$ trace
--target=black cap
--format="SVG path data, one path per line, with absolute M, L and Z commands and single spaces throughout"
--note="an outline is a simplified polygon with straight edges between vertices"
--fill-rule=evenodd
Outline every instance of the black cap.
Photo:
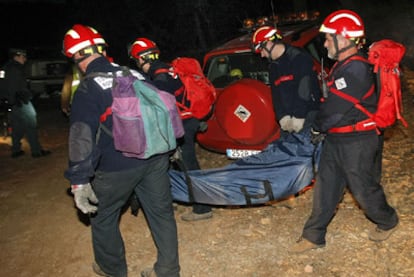
M 11 57 L 16 56 L 22 55 L 27 56 L 27 51 L 25 49 L 17 48 L 10 48 L 9 50 L 9 54 Z

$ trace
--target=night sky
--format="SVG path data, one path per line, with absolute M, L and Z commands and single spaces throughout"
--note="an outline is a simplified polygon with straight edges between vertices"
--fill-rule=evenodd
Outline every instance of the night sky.
M 63 57 L 61 53 L 62 41 L 65 32 L 75 23 L 86 24 L 96 28 L 104 37 L 109 45 L 109 53 L 119 63 L 128 63 L 127 45 L 139 36 L 146 36 L 156 41 L 165 57 L 171 57 L 175 55 L 181 55 L 187 51 L 197 51 L 202 53 L 224 41 L 239 34 L 239 29 L 244 18 L 272 14 L 270 2 L 272 2 L 276 12 L 286 12 L 301 8 L 316 9 L 320 10 L 323 17 L 328 13 L 338 8 L 347 8 L 357 10 L 364 18 L 377 17 L 381 15 L 372 14 L 373 7 L 377 8 L 386 5 L 387 14 L 394 10 L 395 6 L 411 2 L 407 0 L 394 1 L 386 0 L 366 0 L 362 1 L 344 0 L 230 0 L 223 1 L 219 0 L 116 0 L 112 1 L 96 0 L 70 0 L 40 1 L 0 0 L 0 20 L 2 35 L 0 50 L 0 62 L 4 62 L 7 57 L 7 49 L 11 47 L 23 47 L 29 49 L 29 57 L 37 54 L 41 48 L 43 55 Z M 194 23 L 195 13 L 201 21 L 202 38 L 195 32 Z M 193 8 L 195 2 L 203 4 L 198 11 Z M 373 29 L 370 25 L 367 19 L 367 29 Z

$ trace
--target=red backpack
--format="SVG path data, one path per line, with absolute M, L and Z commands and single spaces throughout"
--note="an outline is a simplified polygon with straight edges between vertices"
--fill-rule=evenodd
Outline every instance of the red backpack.
M 405 46 L 392 40 L 385 39 L 373 43 L 370 47 L 368 53 L 368 60 L 360 56 L 351 57 L 349 60 L 360 60 L 369 63 L 373 65 L 373 70 L 376 75 L 377 79 L 379 95 L 376 113 L 371 113 L 362 106 L 359 100 L 336 89 L 330 88 L 331 92 L 355 104 L 355 107 L 368 115 L 370 121 L 375 123 L 375 128 L 383 129 L 389 127 L 394 124 L 397 119 L 401 121 L 404 126 L 407 127 L 407 123 L 401 114 L 402 110 L 402 96 L 401 92 L 400 69 L 399 64 L 405 53 Z M 355 131 L 360 131 L 372 127 L 368 122 L 363 121 L 353 127 Z M 343 127 L 334 128 L 329 132 L 347 132 L 348 126 Z M 372 93 L 370 90 L 367 94 Z
M 174 76 L 178 76 L 183 84 L 183 88 L 175 92 L 176 97 L 183 94 L 182 101 L 176 103 L 180 111 L 180 114 L 183 119 L 194 117 L 201 120 L 206 120 L 211 115 L 216 98 L 216 91 L 213 85 L 205 76 L 199 62 L 195 58 L 185 57 L 178 57 L 171 62 L 171 68 L 169 72 Z M 162 72 L 161 68 L 158 72 Z

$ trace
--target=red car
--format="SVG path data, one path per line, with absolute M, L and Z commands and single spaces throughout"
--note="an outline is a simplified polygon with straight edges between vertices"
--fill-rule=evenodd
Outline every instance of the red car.
M 197 139 L 199 144 L 205 148 L 220 153 L 226 153 L 231 158 L 239 158 L 262 150 L 270 143 L 279 138 L 280 132 L 279 126 L 275 119 L 273 108 L 269 83 L 268 64 L 267 60 L 252 52 L 251 47 L 251 33 L 235 38 L 207 53 L 204 58 L 203 67 L 205 74 L 217 89 L 217 99 L 213 115 L 208 121 L 208 128 L 206 132 L 198 134 Z M 319 25 L 315 22 L 306 22 L 287 25 L 278 27 L 282 32 L 284 41 L 292 45 L 304 48 L 314 57 L 315 69 L 319 74 L 321 71 L 321 57 L 324 52 L 323 45 L 323 38 L 319 33 Z

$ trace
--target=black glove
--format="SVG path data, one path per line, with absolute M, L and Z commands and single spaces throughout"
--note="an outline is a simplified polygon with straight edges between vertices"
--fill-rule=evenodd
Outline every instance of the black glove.
M 327 135 L 318 131 L 315 131 L 312 127 L 311 129 L 311 143 L 315 145 L 319 144 L 321 142 L 325 139 L 326 136 Z

